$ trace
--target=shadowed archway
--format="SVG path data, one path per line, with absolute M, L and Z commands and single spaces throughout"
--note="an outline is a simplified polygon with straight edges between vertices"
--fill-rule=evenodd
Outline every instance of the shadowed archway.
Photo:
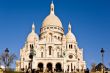
M 38 66 L 40 72 L 43 72 L 43 63 L 39 63 Z
M 52 63 L 47 63 L 47 65 L 48 71 L 52 71 Z
M 61 64 L 62 63 L 56 63 L 56 72 L 61 72 L 62 71 Z

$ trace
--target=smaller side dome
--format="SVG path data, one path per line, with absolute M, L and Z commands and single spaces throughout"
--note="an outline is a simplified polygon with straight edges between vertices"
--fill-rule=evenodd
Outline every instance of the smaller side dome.
M 69 21 L 68 29 L 68 33 L 66 34 L 66 38 L 67 42 L 76 42 L 76 40 L 75 36 L 71 31 L 71 26 Z
M 33 22 L 32 27 L 32 29 L 31 34 L 30 32 L 27 38 L 27 41 L 30 42 L 34 42 L 38 40 L 38 36 L 35 32 L 35 26 Z

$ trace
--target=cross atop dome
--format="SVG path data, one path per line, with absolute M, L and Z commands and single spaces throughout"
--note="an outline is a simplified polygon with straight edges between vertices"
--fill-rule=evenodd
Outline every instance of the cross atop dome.
M 69 31 L 71 31 L 71 23 L 69 21 L 68 30 Z
M 35 26 L 33 21 L 32 28 L 32 32 L 35 32 Z
M 54 14 L 54 5 L 52 0 L 50 7 L 50 14 Z

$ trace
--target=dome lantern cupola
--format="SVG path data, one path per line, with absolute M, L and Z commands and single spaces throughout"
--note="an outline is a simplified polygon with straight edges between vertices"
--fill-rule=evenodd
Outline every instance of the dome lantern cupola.
M 54 14 L 54 7 L 53 0 L 50 6 L 50 13 L 53 14 Z
M 33 21 L 32 28 L 32 32 L 35 32 L 35 26 Z
M 54 7 L 54 5 L 53 0 L 50 5 L 50 14 L 47 16 L 46 17 L 43 21 L 42 27 L 44 27 L 53 26 L 54 28 L 54 26 L 57 27 L 63 28 L 62 25 L 61 21 L 60 20 L 55 14 Z
M 68 30 L 70 33 L 71 31 L 71 25 L 69 21 Z

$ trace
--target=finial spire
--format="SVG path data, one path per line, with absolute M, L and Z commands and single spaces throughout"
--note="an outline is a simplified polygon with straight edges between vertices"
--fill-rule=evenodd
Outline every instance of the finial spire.
M 52 4 L 53 4 L 53 0 L 52 0 Z
M 50 7 L 50 13 L 54 14 L 54 7 L 53 0 L 52 1 Z
M 71 23 L 69 21 L 68 30 L 69 31 L 71 31 Z
M 33 21 L 32 28 L 32 32 L 35 32 L 35 26 Z

